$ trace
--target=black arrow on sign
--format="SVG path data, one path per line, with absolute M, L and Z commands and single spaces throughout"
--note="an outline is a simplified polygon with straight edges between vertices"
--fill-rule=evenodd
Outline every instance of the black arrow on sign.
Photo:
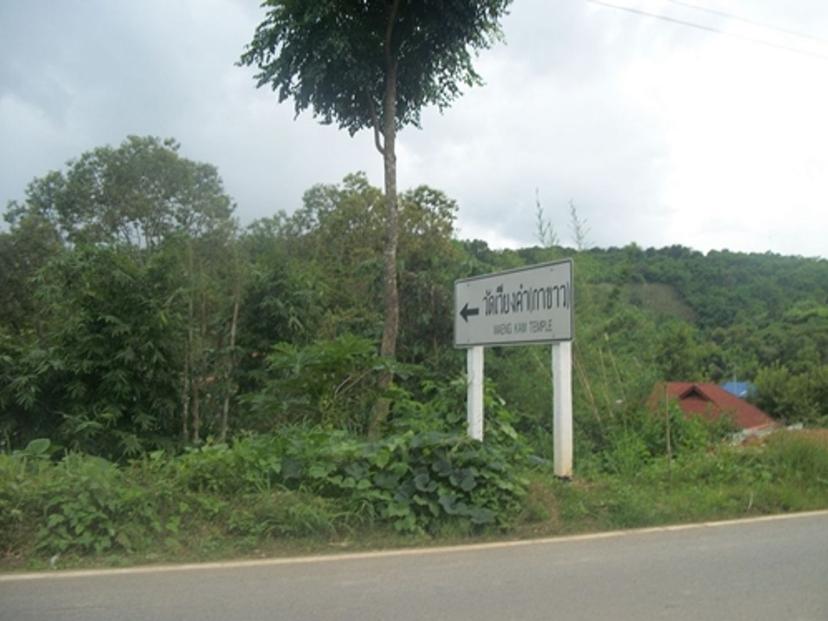
M 468 322 L 468 316 L 475 316 L 479 315 L 479 308 L 469 308 L 467 302 L 461 310 L 460 314 L 464 321 Z

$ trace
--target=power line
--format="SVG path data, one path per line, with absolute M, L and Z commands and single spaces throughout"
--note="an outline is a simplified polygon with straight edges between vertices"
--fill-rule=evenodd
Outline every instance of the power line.
M 631 7 L 613 4 L 599 0 L 586 0 L 586 2 L 618 10 L 628 12 L 640 16 L 649 17 L 676 24 L 694 28 L 716 34 L 726 36 L 761 45 L 790 52 L 817 58 L 824 60 L 828 60 L 828 55 L 778 44 L 761 39 L 722 30 L 717 28 L 683 20 L 660 14 L 645 11 Z
M 823 43 L 828 43 L 828 40 L 817 36 L 788 29 L 768 23 L 747 18 L 731 13 L 698 5 L 680 0 L 664 0 L 667 2 L 680 6 L 734 20 L 763 28 L 777 31 L 782 33 L 812 40 Z

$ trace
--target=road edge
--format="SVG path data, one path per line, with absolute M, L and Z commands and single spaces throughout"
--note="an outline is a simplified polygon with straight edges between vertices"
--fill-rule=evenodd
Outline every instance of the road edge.
M 140 565 L 131 567 L 29 572 L 0 574 L 0 583 L 27 581 L 144 574 L 261 567 L 338 562 L 391 557 L 418 556 L 493 550 L 534 545 L 552 545 L 573 542 L 614 538 L 653 533 L 674 532 L 697 529 L 723 527 L 765 522 L 816 517 L 828 517 L 828 510 L 808 511 L 682 524 L 677 524 L 529 539 L 511 540 L 429 547 L 405 548 L 359 552 L 348 552 L 328 554 L 258 559 L 196 562 L 176 564 Z

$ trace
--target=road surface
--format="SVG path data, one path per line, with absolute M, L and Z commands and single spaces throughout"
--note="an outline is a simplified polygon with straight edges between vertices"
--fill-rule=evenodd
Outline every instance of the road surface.
M 4 621 L 54 620 L 102 621 L 133 620 L 229 621 L 254 620 L 441 620 L 472 619 L 476 621 L 533 620 L 743 620 L 828 621 L 828 511 L 784 517 L 524 542 L 356 555 L 117 570 L 0 575 L 0 618 Z

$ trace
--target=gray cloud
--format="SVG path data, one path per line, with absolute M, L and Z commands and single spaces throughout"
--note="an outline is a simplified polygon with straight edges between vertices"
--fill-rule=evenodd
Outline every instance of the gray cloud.
M 482 54 L 477 63 L 487 85 L 471 90 L 442 115 L 426 110 L 422 131 L 407 127 L 400 136 L 399 166 L 401 187 L 425 183 L 442 189 L 461 203 L 459 223 L 462 236 L 483 237 L 496 245 L 533 243 L 535 227 L 534 188 L 562 238 L 568 238 L 568 201 L 573 198 L 582 217 L 589 220 L 593 243 L 603 245 L 684 243 L 703 249 L 714 247 L 827 255 L 819 230 L 828 228 L 824 207 L 828 194 L 828 156 L 822 146 L 828 138 L 823 111 L 828 102 L 826 62 L 592 5 L 582 0 L 519 0 L 503 23 L 507 42 Z M 297 207 L 303 191 L 316 182 L 336 182 L 349 172 L 362 169 L 380 186 L 382 166 L 366 131 L 353 138 L 306 115 L 295 120 L 291 103 L 279 104 L 271 91 L 256 90 L 250 69 L 233 66 L 262 15 L 256 3 L 233 0 L 38 2 L 5 0 L 0 9 L 0 202 L 21 197 L 29 180 L 100 144 L 117 144 L 129 133 L 177 137 L 186 156 L 217 165 L 244 221 Z M 826 32 L 826 10 L 817 0 L 783 4 L 766 0 L 718 7 L 792 29 Z M 827 52 L 822 44 L 687 10 L 659 0 L 626 0 L 628 5 L 694 20 L 736 33 Z M 798 216 L 780 219 L 774 209 Z

